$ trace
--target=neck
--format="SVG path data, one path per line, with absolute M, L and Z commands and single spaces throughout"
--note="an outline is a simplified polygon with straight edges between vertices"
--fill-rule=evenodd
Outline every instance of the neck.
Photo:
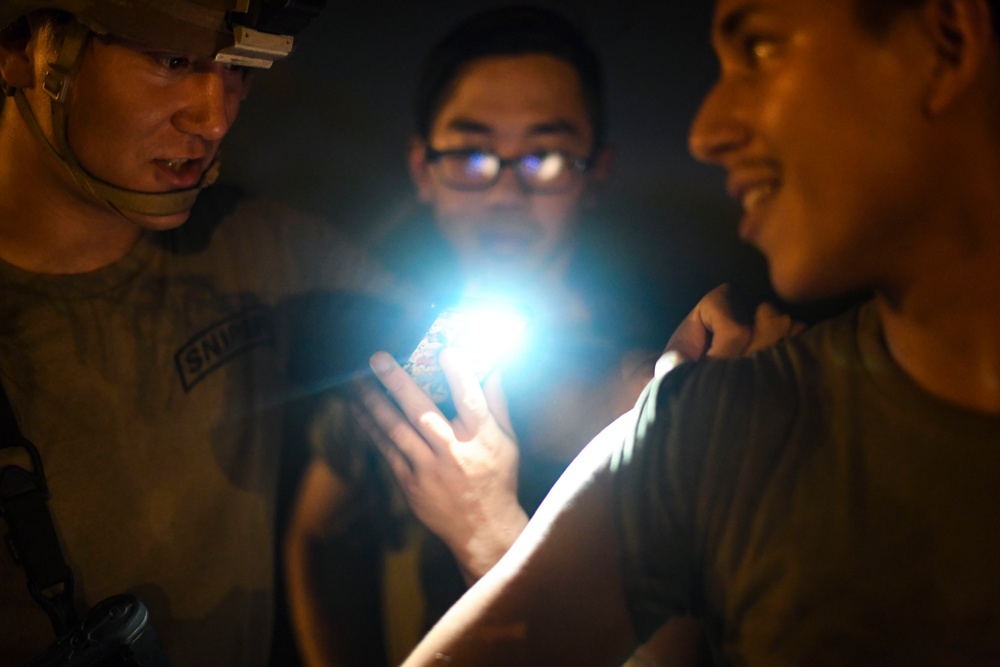
M 121 259 L 134 247 L 142 233 L 141 228 L 83 193 L 68 172 L 48 156 L 27 127 L 13 103 L 8 101 L 0 107 L 0 259 L 28 271 L 51 274 L 70 274 L 94 271 Z
M 896 294 L 880 293 L 878 301 L 887 344 L 891 354 L 916 383 L 932 394 L 946 401 L 971 410 L 993 414 L 1000 413 L 1000 240 L 992 239 L 973 253 L 948 264 L 940 265 Z

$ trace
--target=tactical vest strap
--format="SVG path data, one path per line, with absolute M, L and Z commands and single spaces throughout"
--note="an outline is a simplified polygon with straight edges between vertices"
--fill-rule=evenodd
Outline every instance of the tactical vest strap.
M 15 559 L 25 570 L 29 592 L 48 615 L 56 635 L 60 636 L 76 625 L 78 620 L 73 600 L 73 575 L 63 556 L 48 505 L 49 492 L 44 475 L 40 454 L 33 444 L 22 435 L 7 395 L 0 383 L 0 449 L 20 448 L 27 454 L 31 464 L 31 470 L 13 464 L 0 468 L 0 515 L 7 523 L 8 531 L 3 538 Z

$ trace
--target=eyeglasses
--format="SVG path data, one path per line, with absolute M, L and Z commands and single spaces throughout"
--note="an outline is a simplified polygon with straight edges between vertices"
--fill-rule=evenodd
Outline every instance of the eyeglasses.
M 529 193 L 556 194 L 567 191 L 577 183 L 579 176 L 589 168 L 591 161 L 586 158 L 577 157 L 561 151 L 540 151 L 510 158 L 502 158 L 492 151 L 476 149 L 438 150 L 428 147 L 425 158 L 426 162 L 438 166 L 441 180 L 446 186 L 462 191 L 479 191 L 489 189 L 498 181 L 504 168 L 511 166 L 520 184 Z

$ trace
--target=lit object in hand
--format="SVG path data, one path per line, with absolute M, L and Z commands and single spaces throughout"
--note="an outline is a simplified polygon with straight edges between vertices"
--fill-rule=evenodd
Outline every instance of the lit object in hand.
M 481 382 L 500 361 L 522 343 L 528 321 L 527 312 L 507 304 L 478 301 L 468 301 L 456 306 L 442 309 L 403 367 L 424 391 L 438 404 L 447 403 L 450 398 L 448 385 L 439 365 L 439 353 L 446 347 L 461 350 L 466 358 L 470 360 L 475 374 Z

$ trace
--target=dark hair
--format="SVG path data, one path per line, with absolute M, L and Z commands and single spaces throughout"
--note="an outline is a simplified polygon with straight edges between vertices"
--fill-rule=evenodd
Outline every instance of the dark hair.
M 536 53 L 552 55 L 569 63 L 578 73 L 585 105 L 593 128 L 595 150 L 606 140 L 606 119 L 603 76 L 597 55 L 579 28 L 564 16 L 541 8 L 522 6 L 509 6 L 489 10 L 477 14 L 461 23 L 445 36 L 427 55 L 414 95 L 414 108 L 416 131 L 424 139 L 428 138 L 433 121 L 453 87 L 464 66 L 477 59 L 493 56 L 507 56 Z
M 855 11 L 863 27 L 869 30 L 877 36 L 884 36 L 895 18 L 901 11 L 918 7 L 924 4 L 925 0 L 854 0 Z M 994 34 L 1000 37 L 1000 0 L 987 0 L 991 13 Z

